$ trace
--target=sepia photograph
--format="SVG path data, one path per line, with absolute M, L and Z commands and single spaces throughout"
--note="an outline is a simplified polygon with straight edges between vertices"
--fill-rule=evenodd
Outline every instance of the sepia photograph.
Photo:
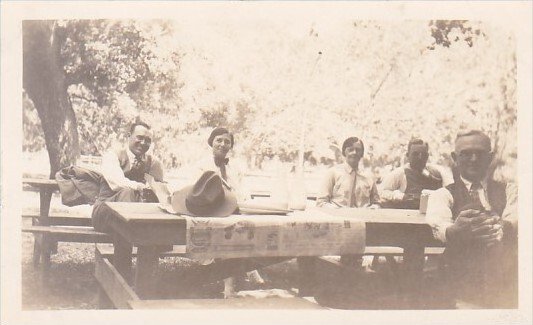
M 239 320 L 260 324 L 304 321 L 311 324 L 392 321 L 419 323 L 527 323 L 531 321 L 531 2 L 456 3 L 400 2 L 170 2 L 18 3 L 3 0 L 2 4 L 2 319 L 8 324 L 30 324 L 68 319 L 70 323 L 93 323 L 97 320 L 168 323 L 177 317 L 188 323 L 234 323 Z

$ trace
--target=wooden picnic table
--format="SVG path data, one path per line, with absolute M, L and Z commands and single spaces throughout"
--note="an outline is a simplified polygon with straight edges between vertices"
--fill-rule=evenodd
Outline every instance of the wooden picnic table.
M 40 198 L 39 211 L 33 211 L 28 209 L 24 210 L 22 216 L 32 218 L 32 226 L 23 226 L 22 231 L 25 232 L 33 233 L 35 239 L 34 243 L 33 260 L 34 266 L 38 266 L 41 261 L 44 272 L 48 270 L 50 266 L 50 258 L 51 254 L 57 252 L 57 242 L 81 242 L 85 243 L 108 242 L 110 241 L 108 234 L 98 232 L 93 229 L 90 215 L 84 212 L 77 211 L 68 211 L 69 207 L 63 206 L 64 210 L 50 209 L 52 194 L 59 191 L 59 187 L 56 179 L 23 178 L 23 186 L 30 187 L 38 190 L 40 194 Z
M 156 282 L 155 272 L 158 264 L 159 255 L 173 245 L 185 245 L 187 238 L 187 225 L 186 218 L 166 213 L 155 204 L 143 203 L 127 203 L 112 202 L 106 203 L 110 208 L 110 214 L 108 218 L 114 244 L 114 252 L 111 260 L 116 273 L 121 279 L 111 282 L 113 286 L 124 281 L 132 283 L 136 296 L 153 299 L 155 294 Z M 419 295 L 424 262 L 425 247 L 432 246 L 437 246 L 430 229 L 426 217 L 415 210 L 402 210 L 380 209 L 376 210 L 362 209 L 333 209 L 329 210 L 316 208 L 302 212 L 311 216 L 315 213 L 329 213 L 334 216 L 361 221 L 365 223 L 365 240 L 367 246 L 393 246 L 403 248 L 404 262 L 407 276 L 405 280 L 406 286 L 410 291 L 409 297 L 411 306 L 416 308 Z M 100 271 L 101 265 L 97 262 L 97 269 L 96 276 L 106 293 L 111 296 L 116 296 L 112 288 L 105 287 L 109 281 L 101 279 L 99 274 L 107 273 L 111 275 L 114 271 Z M 132 250 L 133 246 L 137 247 L 137 257 L 135 274 L 132 268 Z M 308 280 L 313 281 L 312 270 L 305 270 L 308 274 Z M 300 258 L 307 262 L 314 257 L 304 255 Z M 131 288 L 122 289 L 122 292 L 131 292 Z M 313 263 L 302 263 L 312 268 Z M 252 251 L 249 258 L 256 258 Z M 280 256 L 277 261 L 282 261 L 284 256 Z
M 33 256 L 33 264 L 37 267 L 41 261 L 45 271 L 50 268 L 50 257 L 53 252 L 57 251 L 57 237 L 63 241 L 86 242 L 106 242 L 108 239 L 102 234 L 91 230 L 92 224 L 90 216 L 82 215 L 77 213 L 50 211 L 51 199 L 53 194 L 59 191 L 59 187 L 55 179 L 35 178 L 23 178 L 23 186 L 28 186 L 37 190 L 40 194 L 39 212 L 26 212 L 22 215 L 32 216 L 32 226 L 24 231 L 33 232 L 35 237 Z M 251 193 L 251 197 L 268 197 L 271 195 L 270 191 L 264 190 L 256 190 Z M 72 229 L 56 229 L 52 226 L 61 226 L 72 227 Z M 308 198 L 313 200 L 317 198 L 311 194 Z M 71 235 L 60 233 L 70 231 Z M 51 229 L 58 235 L 50 234 Z
M 50 222 L 49 215 L 51 199 L 54 192 L 59 190 L 59 187 L 55 179 L 23 178 L 23 185 L 28 185 L 39 190 L 40 195 L 39 214 L 37 218 L 32 218 L 32 225 L 37 226 L 49 226 Z M 46 268 L 48 266 L 50 259 L 50 254 L 51 250 L 48 246 L 55 245 L 48 240 L 46 235 L 37 235 L 35 237 L 33 257 L 33 265 L 38 265 L 42 256 Z
M 60 189 L 55 179 L 50 179 L 28 178 L 23 178 L 23 184 L 28 185 L 35 188 L 39 190 L 40 196 L 40 215 L 39 220 L 43 225 L 46 221 L 45 220 L 49 215 L 50 205 L 52 194 Z

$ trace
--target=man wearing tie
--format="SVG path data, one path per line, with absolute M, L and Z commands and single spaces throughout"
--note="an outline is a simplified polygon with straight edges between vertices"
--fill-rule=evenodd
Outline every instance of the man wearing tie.
M 329 169 L 319 191 L 317 199 L 317 206 L 331 208 L 379 208 L 379 195 L 374 180 L 359 171 L 358 165 L 364 153 L 364 145 L 361 139 L 354 137 L 349 137 L 343 142 L 342 153 L 345 158 L 345 163 L 333 167 Z M 358 267 L 362 267 L 363 263 L 363 259 L 362 255 L 342 255 L 340 261 L 343 264 Z
M 438 190 L 431 194 L 428 204 L 427 215 L 432 224 L 434 236 L 446 244 L 444 256 L 446 265 L 446 279 L 442 295 L 484 307 L 517 308 L 517 234 L 516 187 L 492 179 L 488 172 L 493 156 L 490 138 L 480 131 L 472 130 L 459 133 L 455 141 L 455 149 L 452 155 L 455 165 L 453 172 L 454 176 L 454 183 Z
M 319 190 L 317 201 L 317 206 L 322 207 L 340 208 L 341 207 L 367 207 L 374 208 L 379 207 L 379 197 L 374 180 L 370 177 L 366 176 L 359 171 L 358 165 L 364 153 L 364 145 L 361 139 L 354 137 L 349 137 L 344 142 L 342 148 L 342 153 L 345 158 L 345 162 L 329 169 L 323 182 Z
M 100 189 L 98 197 L 93 207 L 92 218 L 94 228 L 99 231 L 107 231 L 107 215 L 106 206 L 101 203 L 106 202 L 158 202 L 153 193 L 147 189 L 145 174 L 153 176 L 156 181 L 163 182 L 163 170 L 160 162 L 147 153 L 152 141 L 152 136 L 149 125 L 143 122 L 137 122 L 131 125 L 127 147 L 117 148 L 108 151 L 102 157 L 101 171 L 103 179 L 100 185 Z

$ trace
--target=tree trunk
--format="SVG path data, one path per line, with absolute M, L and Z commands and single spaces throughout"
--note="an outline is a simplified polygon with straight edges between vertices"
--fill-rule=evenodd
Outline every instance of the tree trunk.
M 65 81 L 65 74 L 61 63 L 60 54 L 62 39 L 61 29 L 55 25 L 55 21 L 23 21 L 23 87 L 37 110 L 41 121 L 50 162 L 50 177 L 52 178 L 59 169 L 74 163 L 79 155 L 79 144 L 76 118 L 67 91 L 68 86 Z

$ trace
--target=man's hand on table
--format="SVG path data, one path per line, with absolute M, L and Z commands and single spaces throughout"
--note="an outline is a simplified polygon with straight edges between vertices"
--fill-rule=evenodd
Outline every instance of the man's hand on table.
M 500 241 L 503 236 L 503 228 L 499 222 L 499 218 L 478 210 L 473 209 L 469 209 L 460 212 L 453 225 L 447 228 L 446 233 L 447 240 L 451 242 L 466 242 L 471 241 L 480 243 L 488 247 Z

